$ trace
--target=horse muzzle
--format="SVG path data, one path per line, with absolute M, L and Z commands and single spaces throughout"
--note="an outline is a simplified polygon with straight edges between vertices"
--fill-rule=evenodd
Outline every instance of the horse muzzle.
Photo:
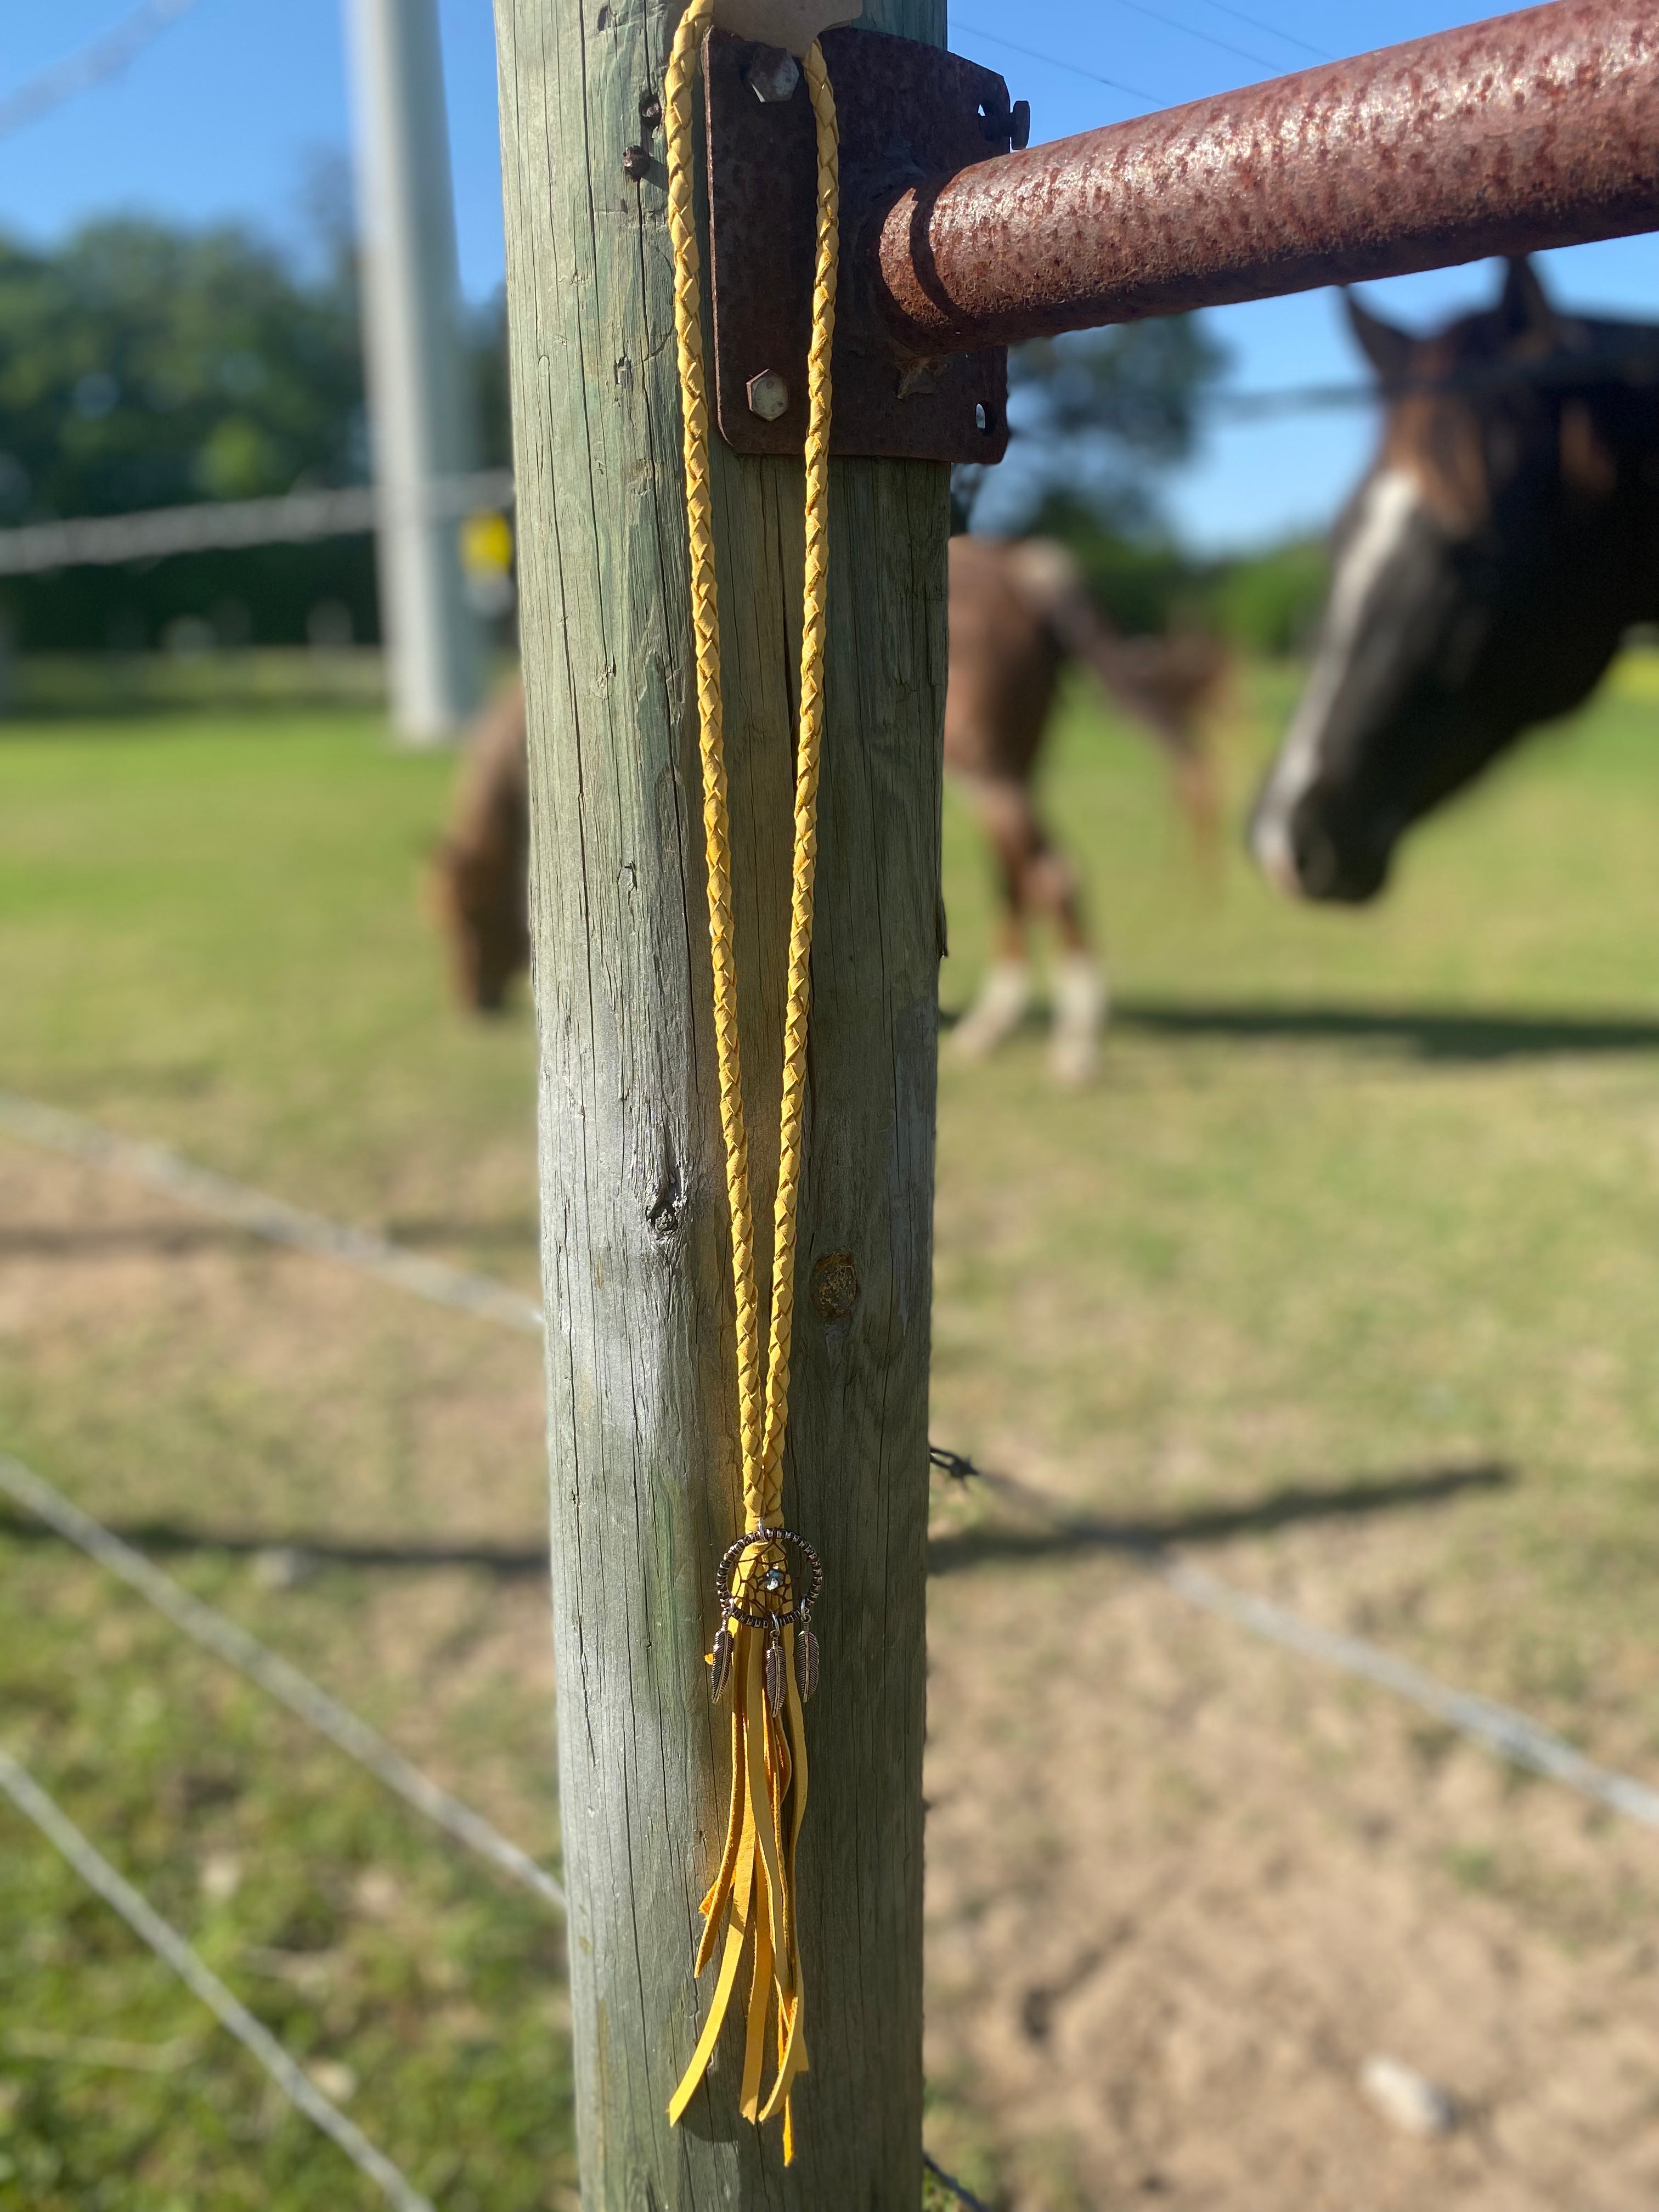
M 1308 792 L 1287 807 L 1268 789 L 1252 812 L 1246 837 L 1249 851 L 1264 874 L 1285 895 L 1310 902 L 1362 904 L 1376 896 L 1387 881 L 1393 840 L 1358 832 L 1321 811 L 1316 792 Z

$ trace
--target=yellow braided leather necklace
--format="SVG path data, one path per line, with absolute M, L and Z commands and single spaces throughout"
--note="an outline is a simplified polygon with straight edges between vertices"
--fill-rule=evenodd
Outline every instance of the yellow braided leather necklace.
M 809 1623 L 823 1578 L 814 1548 L 782 1525 L 782 1459 L 788 1408 L 797 1201 L 800 1181 L 828 569 L 829 440 L 838 243 L 838 139 L 834 97 L 817 41 L 801 63 L 815 118 L 817 159 L 815 276 L 808 370 L 809 420 L 805 451 L 805 586 L 794 811 L 793 871 L 769 1346 L 763 1381 L 739 1052 L 717 600 L 708 469 L 708 414 L 702 343 L 699 254 L 694 221 L 691 99 L 697 60 L 713 20 L 715 0 L 690 0 L 677 29 L 665 87 L 669 222 L 675 261 L 675 309 L 699 714 L 714 1022 L 732 1249 L 745 1526 L 716 1572 L 720 1620 L 708 1662 L 714 1696 L 732 1686 L 732 1778 L 726 1835 L 719 1869 L 701 1905 L 704 1925 L 695 1970 L 701 1974 L 726 1936 L 710 2012 L 668 2113 L 678 2123 L 707 2071 L 732 2002 L 745 1950 L 753 1949 L 739 2110 L 757 2125 L 781 2113 L 785 2163 L 794 2156 L 790 2090 L 807 2065 L 794 1866 L 809 1784 L 803 1706 L 817 1684 L 818 1649 Z M 762 2093 L 769 2025 L 776 2057 L 770 2088 Z

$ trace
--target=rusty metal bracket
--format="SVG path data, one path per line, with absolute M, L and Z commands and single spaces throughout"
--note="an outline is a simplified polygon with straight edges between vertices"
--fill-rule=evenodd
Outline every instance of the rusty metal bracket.
M 1000 347 L 934 357 L 903 349 L 877 305 L 868 272 L 881 221 L 902 193 L 922 181 L 1008 152 L 1029 125 L 1029 114 L 1013 107 L 1001 76 L 945 52 L 899 38 L 850 27 L 824 33 L 822 45 L 836 100 L 841 130 L 842 279 L 835 349 L 832 451 L 837 454 L 991 463 L 1006 447 L 1006 350 Z M 716 30 L 704 55 L 717 418 L 724 439 L 740 453 L 799 455 L 806 430 L 805 366 L 810 331 L 816 180 L 815 137 L 808 95 L 789 57 Z

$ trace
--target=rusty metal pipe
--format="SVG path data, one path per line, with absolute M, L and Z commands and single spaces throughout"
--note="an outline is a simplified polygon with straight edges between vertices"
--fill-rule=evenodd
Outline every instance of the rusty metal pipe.
M 1659 11 L 1653 0 L 1556 0 L 1553 3 L 984 162 L 907 191 L 887 212 L 875 240 L 875 293 L 899 341 L 917 354 L 941 356 L 1072 330 L 1659 228 Z

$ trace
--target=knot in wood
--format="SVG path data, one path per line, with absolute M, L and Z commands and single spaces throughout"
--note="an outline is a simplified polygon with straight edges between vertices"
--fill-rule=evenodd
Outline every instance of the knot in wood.
M 860 1296 L 860 1281 L 855 1262 L 851 1253 L 839 1252 L 822 1255 L 814 1267 L 810 1293 L 814 1310 L 827 1326 L 848 1320 Z

